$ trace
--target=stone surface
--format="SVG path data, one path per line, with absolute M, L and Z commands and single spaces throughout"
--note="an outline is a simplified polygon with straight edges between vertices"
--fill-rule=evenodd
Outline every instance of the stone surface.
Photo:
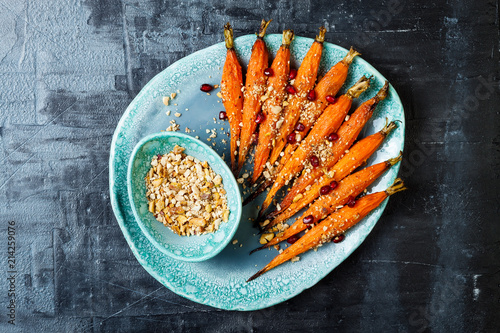
M 96 332 L 119 331 L 227 331 L 316 330 L 421 332 L 425 330 L 440 332 L 498 331 L 500 324 L 500 230 L 499 217 L 500 197 L 499 36 L 498 1 L 373 1 L 332 3 L 325 1 L 182 1 L 164 1 L 92 0 L 8 1 L 0 1 L 0 221 L 3 241 L 0 331 L 85 331 Z M 117 225 L 109 204 L 108 175 L 108 156 L 112 133 L 127 104 L 156 73 L 188 54 L 222 40 L 222 24 L 230 20 L 237 35 L 253 33 L 262 17 L 273 18 L 272 32 L 291 27 L 299 35 L 313 37 L 322 23 L 328 29 L 327 40 L 345 47 L 356 46 L 365 58 L 392 82 L 404 102 L 407 124 L 404 162 L 401 171 L 411 190 L 391 199 L 381 221 L 357 251 L 317 285 L 285 303 L 258 312 L 226 312 L 190 302 L 170 292 L 150 276 L 133 257 Z M 9 221 L 15 221 L 16 243 L 16 327 L 8 324 L 8 258 L 6 253 Z

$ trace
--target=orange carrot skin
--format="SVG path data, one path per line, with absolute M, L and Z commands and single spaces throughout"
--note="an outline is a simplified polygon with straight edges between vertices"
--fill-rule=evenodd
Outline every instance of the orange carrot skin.
M 284 209 L 289 206 L 297 194 L 302 193 L 308 185 L 312 185 L 317 178 L 323 175 L 323 168 L 329 168 L 336 164 L 339 159 L 354 142 L 365 125 L 371 117 L 378 102 L 376 98 L 372 98 L 361 105 L 351 116 L 348 121 L 343 124 L 337 132 L 339 137 L 331 149 L 331 157 L 326 161 L 321 163 L 321 168 L 314 168 L 308 173 L 302 174 L 297 180 L 287 195 L 280 204 L 281 208 Z
M 240 132 L 240 124 L 242 120 L 243 96 L 242 89 L 243 85 L 242 70 L 237 58 L 234 48 L 232 48 L 227 50 L 226 60 L 223 69 L 221 84 L 221 92 L 223 104 L 226 110 L 230 127 L 231 138 L 230 142 L 231 148 L 231 164 L 234 171 L 236 167 L 237 140 L 239 140 Z
M 321 187 L 329 184 L 333 181 L 338 181 L 349 175 L 353 171 L 364 163 L 375 152 L 386 137 L 386 134 L 380 131 L 361 140 L 352 147 L 347 154 L 344 155 L 333 168 L 329 169 L 321 178 L 317 179 L 309 190 L 304 193 L 304 197 L 296 203 L 295 208 L 300 210 L 319 196 Z M 332 173 L 333 177 L 327 175 Z M 292 197 L 291 199 L 290 205 L 293 201 Z M 288 200 L 285 204 L 289 204 Z
M 323 48 L 323 42 L 314 41 L 299 68 L 293 85 L 297 92 L 289 97 L 289 104 L 284 111 L 284 121 L 280 129 L 280 133 L 276 141 L 276 144 L 271 153 L 270 161 L 272 165 L 278 160 L 280 152 L 284 149 L 287 141 L 286 139 L 289 134 L 293 132 L 294 127 L 298 120 L 302 109 L 307 102 L 307 95 L 314 87 L 316 80 Z
M 342 123 L 352 104 L 352 99 L 346 95 L 342 95 L 336 103 L 328 107 L 309 134 L 301 143 L 294 153 L 291 158 L 281 170 L 277 177 L 262 206 L 264 209 L 268 207 L 277 191 L 287 183 L 296 173 L 301 171 L 312 152 L 312 147 L 324 140 L 326 136 L 333 131 L 336 131 Z
M 255 182 L 261 174 L 268 159 L 271 149 L 271 144 L 276 135 L 276 123 L 280 116 L 282 103 L 285 97 L 285 87 L 288 81 L 288 77 L 290 68 L 290 48 L 282 45 L 278 51 L 276 56 L 272 64 L 271 68 L 274 74 L 268 78 L 268 88 L 269 95 L 263 104 L 262 111 L 266 118 L 260 126 L 258 142 L 255 154 L 254 167 L 254 171 L 251 182 Z
M 390 163 L 386 161 L 368 167 L 353 174 L 342 180 L 334 190 L 327 195 L 322 196 L 314 202 L 304 214 L 279 236 L 279 234 L 263 247 L 272 246 L 306 229 L 309 225 L 303 223 L 304 217 L 311 215 L 314 217 L 314 221 L 320 221 L 330 214 L 335 211 L 338 206 L 344 205 L 347 201 L 349 196 L 356 197 L 386 171 L 391 167 Z M 279 215 L 276 219 L 272 221 L 273 225 L 284 221 L 295 214 L 305 206 L 301 205 L 295 208 L 293 203 L 286 211 Z
M 243 126 L 241 130 L 240 145 L 238 160 L 238 170 L 242 167 L 245 162 L 246 156 L 249 150 L 257 124 L 255 121 L 256 115 L 260 112 L 262 105 L 261 99 L 266 90 L 266 83 L 267 79 L 263 72 L 268 66 L 268 53 L 266 45 L 262 37 L 257 37 L 252 49 L 252 54 L 249 62 L 246 79 L 245 88 L 243 110 Z
M 334 237 L 345 232 L 359 222 L 374 209 L 380 205 L 389 195 L 385 192 L 377 192 L 360 198 L 352 208 L 346 205 L 341 209 L 331 215 L 306 233 L 293 244 L 287 248 L 256 274 L 247 281 L 249 281 L 257 277 L 275 267 L 317 246 L 329 241 Z

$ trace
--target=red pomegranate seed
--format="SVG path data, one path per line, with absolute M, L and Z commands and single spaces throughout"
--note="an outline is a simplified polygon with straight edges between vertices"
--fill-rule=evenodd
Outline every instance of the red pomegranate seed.
M 355 206 L 356 201 L 354 197 L 350 196 L 349 196 L 347 201 L 347 205 L 352 208 Z
M 290 133 L 287 137 L 287 142 L 291 144 L 294 144 L 296 142 L 296 138 L 295 133 Z
M 209 84 L 202 84 L 200 88 L 201 91 L 205 92 L 209 92 L 213 90 L 213 86 L 212 86 Z
M 287 239 L 287 243 L 292 244 L 296 242 L 299 238 L 299 236 L 297 235 L 293 235 L 291 236 Z
M 227 118 L 227 113 L 224 111 L 220 111 L 219 114 L 219 119 L 222 120 L 226 120 Z
M 289 79 L 292 80 L 296 78 L 297 74 L 297 70 L 295 69 L 291 69 L 289 75 Z
M 312 224 L 314 221 L 314 216 L 312 215 L 307 215 L 309 216 L 304 217 L 303 222 L 305 224 Z
M 286 88 L 285 87 L 287 93 L 292 95 L 296 94 L 296 90 L 294 86 L 292 85 L 287 85 Z
M 332 142 L 337 140 L 340 137 L 335 133 L 331 133 L 328 137 L 328 141 Z
M 316 98 L 316 94 L 314 90 L 313 90 L 309 91 L 309 92 L 307 96 L 307 99 L 310 101 L 314 101 Z
M 345 235 L 343 234 L 341 234 L 339 235 L 335 237 L 334 237 L 332 241 L 335 243 L 338 243 L 344 240 L 345 239 Z
M 161 153 L 160 155 L 159 153 L 157 156 L 158 159 L 161 159 L 162 157 Z
M 319 164 L 319 160 L 317 156 L 313 155 L 310 158 L 311 165 L 314 167 L 318 167 L 320 163 Z
M 265 121 L 266 117 L 262 112 L 259 112 L 256 117 L 255 120 L 255 122 L 259 124 Z
M 331 184 L 329 185 L 332 190 L 334 190 L 338 185 L 339 184 L 335 181 L 331 182 L 333 183 L 329 183 Z
M 328 103 L 330 104 L 334 104 L 337 100 L 334 96 L 330 95 L 327 95 L 325 98 Z
M 272 68 L 268 68 L 264 70 L 264 75 L 269 76 L 267 77 L 272 76 L 274 75 L 274 72 Z
M 321 195 L 326 195 L 330 193 L 332 189 L 329 185 L 328 185 L 321 187 L 320 192 Z
M 295 130 L 301 132 L 305 130 L 305 126 L 301 123 L 297 123 L 296 127 L 295 125 Z

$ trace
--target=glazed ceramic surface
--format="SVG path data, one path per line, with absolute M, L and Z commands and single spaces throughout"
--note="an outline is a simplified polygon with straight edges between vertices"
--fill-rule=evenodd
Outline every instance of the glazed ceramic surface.
M 238 227 L 242 212 L 241 195 L 237 183 L 229 168 L 214 150 L 202 142 L 188 135 L 175 132 L 162 132 L 150 135 L 140 141 L 134 149 L 131 156 L 128 169 L 127 183 L 130 202 L 136 220 L 145 235 L 159 250 L 175 259 L 193 262 L 198 262 L 211 258 L 216 255 L 230 242 Z M 154 218 L 153 214 L 149 212 L 146 191 L 145 177 L 151 167 L 151 161 L 154 156 L 170 153 L 177 144 L 185 149 L 184 153 L 203 161 L 207 161 L 214 172 L 222 177 L 230 211 L 229 221 L 222 223 L 216 232 L 198 236 L 181 236 L 175 233 Z
M 335 268 L 358 247 L 369 234 L 380 217 L 386 205 L 386 201 L 348 232 L 344 241 L 338 244 L 330 243 L 314 251 L 310 251 L 300 256 L 300 261 L 294 263 L 288 262 L 272 270 L 250 283 L 244 282 L 252 275 L 270 261 L 278 253 L 273 249 L 258 252 L 249 256 L 249 251 L 259 246 L 259 238 L 249 219 L 256 217 L 262 197 L 243 208 L 242 220 L 234 237 L 239 243 L 229 245 L 215 257 L 202 262 L 186 262 L 172 258 L 155 247 L 143 233 L 134 216 L 127 193 L 127 167 L 133 148 L 143 137 L 167 129 L 170 120 L 175 119 L 183 133 L 188 126 L 192 136 L 199 136 L 229 163 L 229 146 L 228 137 L 229 127 L 227 122 L 218 120 L 218 112 L 224 109 L 215 89 L 209 96 L 198 89 L 202 83 L 219 84 L 226 51 L 222 42 L 179 60 L 153 78 L 142 90 L 126 110 L 115 131 L 110 152 L 110 189 L 112 206 L 119 225 L 131 249 L 142 266 L 155 278 L 174 292 L 193 301 L 224 309 L 237 310 L 252 310 L 264 308 L 284 301 L 313 286 Z M 397 93 L 391 85 L 388 98 L 380 103 L 361 135 L 363 137 L 378 131 L 384 126 L 386 119 L 400 121 L 397 129 L 393 131 L 374 155 L 367 161 L 369 165 L 397 156 L 404 143 L 404 111 Z M 354 103 L 353 108 L 374 95 L 384 84 L 385 78 L 362 58 L 357 57 L 351 66 L 349 74 L 341 93 L 345 91 L 363 75 L 373 76 L 371 87 Z M 322 75 L 345 56 L 347 49 L 325 42 L 320 71 Z M 292 43 L 292 67 L 297 68 L 314 40 L 307 38 L 296 37 Z M 248 63 L 255 35 L 248 35 L 235 39 L 235 46 L 243 67 Z M 369 192 L 385 190 L 395 180 L 399 167 L 397 163 L 369 188 Z M 265 37 L 271 56 L 274 56 L 281 43 L 281 35 L 276 34 Z M 168 107 L 162 103 L 162 96 L 169 96 L 173 91 L 178 93 Z M 207 141 L 207 129 L 217 131 L 217 137 Z M 245 168 L 251 171 L 252 167 L 250 161 Z M 181 113 L 181 117 L 174 117 L 175 112 Z M 241 188 L 243 193 L 248 189 Z M 171 111 L 168 117 L 166 111 Z

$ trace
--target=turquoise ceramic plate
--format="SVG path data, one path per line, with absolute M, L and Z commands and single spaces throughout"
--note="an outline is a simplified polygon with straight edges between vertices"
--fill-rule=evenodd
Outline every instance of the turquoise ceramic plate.
M 164 130 L 169 125 L 169 121 L 175 119 L 183 132 L 188 127 L 205 142 L 209 135 L 205 129 L 215 129 L 219 134 L 209 143 L 219 155 L 225 154 L 225 161 L 229 160 L 229 144 L 221 143 L 229 138 L 220 129 L 228 130 L 228 123 L 216 120 L 219 111 L 224 110 L 215 91 L 210 95 L 200 92 L 199 88 L 202 83 L 216 84 L 220 82 L 221 72 L 225 57 L 225 49 L 222 42 L 180 60 L 161 72 L 146 85 L 126 110 L 115 131 L 110 152 L 110 189 L 112 206 L 119 224 L 128 243 L 141 265 L 155 278 L 174 292 L 193 301 L 224 309 L 237 310 L 252 310 L 264 308 L 287 300 L 313 286 L 335 268 L 361 244 L 373 228 L 386 206 L 385 202 L 346 234 L 346 240 L 337 244 L 331 243 L 315 251 L 303 254 L 300 261 L 293 263 L 288 262 L 272 270 L 250 283 L 244 282 L 252 275 L 270 261 L 276 254 L 275 250 L 258 252 L 249 256 L 249 251 L 259 246 L 258 238 L 248 219 L 255 217 L 261 200 L 244 207 L 241 223 L 234 237 L 239 243 L 229 245 L 214 258 L 198 263 L 190 263 L 177 260 L 162 253 L 144 236 L 134 217 L 127 195 L 127 164 L 133 148 L 144 136 Z M 386 118 L 400 121 L 398 129 L 391 134 L 367 164 L 372 164 L 397 156 L 404 144 L 404 110 L 396 92 L 391 86 L 389 97 L 379 105 L 372 119 L 365 127 L 362 136 L 374 133 L 384 126 Z M 385 78 L 367 62 L 358 57 L 353 61 L 343 92 L 363 75 L 373 75 L 373 83 L 370 89 L 361 96 L 361 101 L 371 98 L 383 85 Z M 343 58 L 348 50 L 325 42 L 321 69 L 322 73 Z M 313 39 L 296 37 L 292 44 L 292 65 L 297 68 L 312 43 Z M 248 63 L 255 35 L 248 35 L 236 39 L 235 45 L 243 65 Z M 399 163 L 369 188 L 370 192 L 383 190 L 390 186 L 395 178 L 399 168 Z M 281 41 L 281 35 L 268 35 L 266 39 L 271 55 L 275 55 Z M 177 96 L 169 107 L 162 104 L 162 97 L 178 91 Z M 183 113 L 181 117 L 174 117 L 175 112 Z M 171 111 L 170 116 L 166 115 L 167 109 Z
M 231 241 L 239 225 L 242 209 L 241 194 L 236 181 L 229 168 L 216 152 L 204 143 L 188 135 L 176 132 L 162 132 L 147 136 L 137 144 L 132 153 L 129 164 L 127 185 L 129 197 L 133 212 L 140 227 L 148 239 L 162 252 L 176 259 L 192 262 L 198 262 L 206 260 L 215 256 Z M 222 223 L 216 232 L 198 236 L 188 237 L 176 234 L 155 219 L 148 209 L 148 202 L 145 195 L 146 191 L 145 177 L 149 171 L 152 158 L 159 154 L 167 154 L 177 145 L 185 148 L 185 153 L 202 161 L 207 161 L 214 172 L 222 177 L 224 189 L 226 190 L 228 207 L 231 212 L 227 223 Z

